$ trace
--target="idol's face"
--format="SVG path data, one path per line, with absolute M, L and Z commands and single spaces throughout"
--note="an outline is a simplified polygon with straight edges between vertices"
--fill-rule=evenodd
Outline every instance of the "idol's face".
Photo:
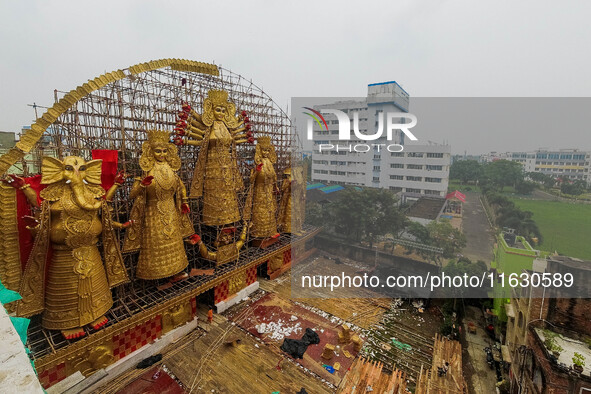
M 166 145 L 162 144 L 158 144 L 153 147 L 153 155 L 156 161 L 160 162 L 164 162 L 167 160 L 168 154 L 168 148 Z
M 267 147 L 263 147 L 262 149 L 261 147 L 261 156 L 264 158 L 268 158 L 271 152 L 271 148 Z
M 216 106 L 213 111 L 214 119 L 217 121 L 221 121 L 225 118 L 226 114 L 226 108 L 223 106 Z

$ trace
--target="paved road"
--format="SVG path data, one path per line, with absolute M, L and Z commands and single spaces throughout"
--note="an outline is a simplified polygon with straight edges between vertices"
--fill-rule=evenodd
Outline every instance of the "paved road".
M 467 244 L 462 253 L 472 261 L 483 260 L 489 268 L 493 257 L 494 233 L 490 226 L 487 218 L 479 199 L 480 194 L 476 192 L 465 192 L 467 201 L 464 205 L 464 210 L 462 227 L 467 239 Z
M 464 339 L 464 356 L 463 358 L 464 372 L 468 377 L 467 382 L 473 393 L 494 393 L 497 381 L 496 370 L 490 368 L 486 361 L 486 354 L 484 350 L 485 347 L 492 347 L 492 342 L 484 331 L 483 324 L 484 320 L 481 310 L 472 306 L 466 306 L 465 315 L 462 328 Z M 473 322 L 476 327 L 476 333 L 468 333 L 468 322 Z

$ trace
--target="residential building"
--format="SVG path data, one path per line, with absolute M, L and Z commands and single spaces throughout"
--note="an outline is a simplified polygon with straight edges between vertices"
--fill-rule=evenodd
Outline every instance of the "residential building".
M 577 293 L 581 291 L 588 291 L 591 274 L 591 262 L 563 256 L 551 256 L 546 259 L 535 260 L 532 270 L 523 270 L 522 273 L 547 273 L 554 274 L 568 272 L 576 278 L 575 289 L 565 294 L 564 289 L 536 287 L 512 288 L 511 303 L 505 305 L 508 317 L 505 341 L 504 361 L 510 364 L 511 393 L 591 393 L 591 350 L 589 346 L 588 336 L 591 329 L 591 321 L 588 317 L 588 312 L 591 308 L 591 299 L 584 297 L 586 293 Z M 573 367 L 575 352 L 582 356 L 584 363 L 582 372 L 575 372 Z
M 492 296 L 494 303 L 493 314 L 496 315 L 499 321 L 504 322 L 507 320 L 506 310 L 504 307 L 511 295 L 511 290 L 507 283 L 511 274 L 519 274 L 524 270 L 532 270 L 536 258 L 540 256 L 540 252 L 536 250 L 526 241 L 524 237 L 518 236 L 510 232 L 505 232 L 497 236 L 497 241 L 495 244 L 493 261 L 491 263 L 491 268 L 497 275 L 503 274 L 505 278 L 504 282 L 499 281 L 495 282 L 493 287 Z
M 539 149 L 535 151 L 525 152 L 506 152 L 504 153 L 492 152 L 483 156 L 483 162 L 490 162 L 503 159 L 518 162 L 523 165 L 524 172 L 536 172 L 558 178 L 573 180 L 584 180 L 588 183 L 591 183 L 591 152 L 574 149 L 561 149 L 557 150 Z

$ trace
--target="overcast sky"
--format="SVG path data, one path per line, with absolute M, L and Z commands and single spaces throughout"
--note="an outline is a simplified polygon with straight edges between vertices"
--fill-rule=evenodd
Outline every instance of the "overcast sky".
M 420 1 L 414 0 L 370 2 L 348 1 L 208 1 L 94 1 L 0 1 L 1 60 L 0 65 L 0 131 L 16 131 L 33 121 L 34 113 L 26 104 L 52 105 L 54 89 L 69 90 L 101 74 L 145 61 L 173 57 L 216 63 L 254 81 L 285 108 L 293 96 L 365 96 L 368 83 L 396 80 L 414 97 L 576 97 L 591 96 L 590 2 L 522 1 Z M 521 138 L 518 146 L 505 144 L 514 134 L 492 139 L 479 138 L 478 130 L 457 132 L 445 137 L 456 152 L 478 152 L 534 149 L 541 146 L 561 148 L 578 147 L 591 150 L 591 133 L 568 130 L 561 131 L 561 140 L 552 135 Z

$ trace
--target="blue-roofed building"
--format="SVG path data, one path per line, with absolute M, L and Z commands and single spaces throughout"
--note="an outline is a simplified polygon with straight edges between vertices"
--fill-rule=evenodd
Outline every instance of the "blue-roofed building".
M 307 184 L 307 191 L 306 198 L 308 201 L 315 202 L 325 203 L 333 201 L 337 199 L 339 194 L 338 192 L 345 189 L 345 187 L 338 185 L 327 185 L 320 183 Z

